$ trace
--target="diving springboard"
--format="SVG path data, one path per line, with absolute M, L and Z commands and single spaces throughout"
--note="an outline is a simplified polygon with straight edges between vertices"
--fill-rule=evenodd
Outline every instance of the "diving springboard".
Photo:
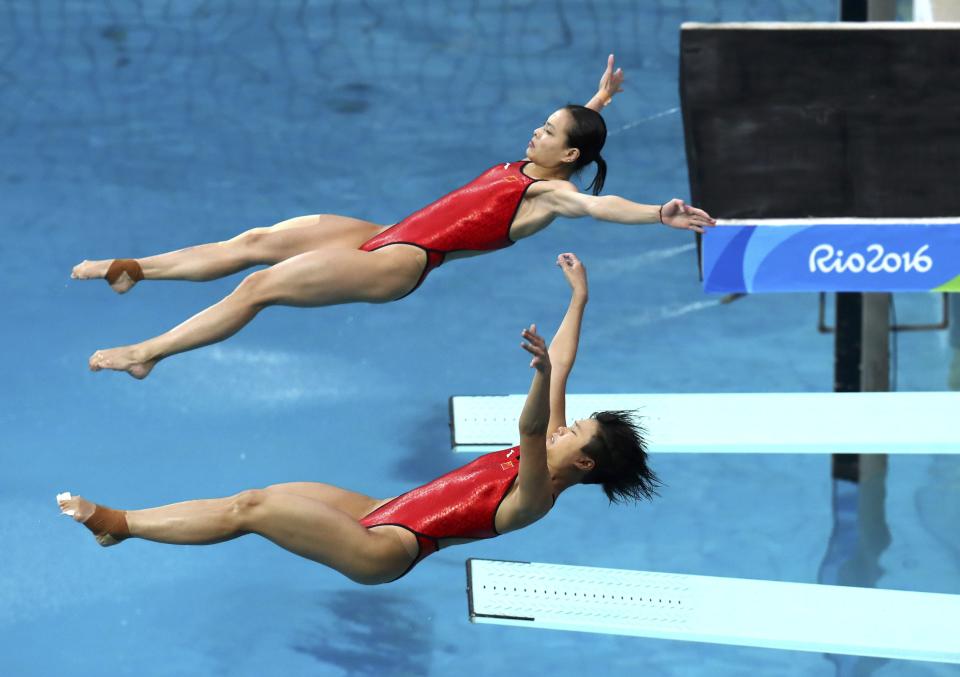
M 960 392 L 879 392 L 871 393 L 734 393 L 710 394 L 579 394 L 567 395 L 567 422 L 587 417 L 594 411 L 622 409 L 636 410 L 647 432 L 650 453 L 873 453 L 906 454 L 960 453 L 960 429 L 954 418 L 960 410 Z M 518 418 L 526 397 L 518 394 L 501 396 L 453 396 L 450 401 L 453 449 L 458 452 L 487 452 L 518 444 Z
M 806 651 L 952 663 L 960 663 L 960 595 L 780 582 L 537 563 L 471 559 L 467 561 L 467 591 L 470 622 Z

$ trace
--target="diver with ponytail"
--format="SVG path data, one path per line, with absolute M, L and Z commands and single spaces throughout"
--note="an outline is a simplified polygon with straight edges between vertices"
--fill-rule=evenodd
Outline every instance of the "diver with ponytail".
M 382 303 L 397 300 L 417 290 L 432 269 L 449 260 L 502 249 L 545 228 L 558 216 L 583 217 L 626 224 L 659 223 L 678 229 L 699 232 L 715 223 L 708 214 L 674 199 L 662 205 L 639 204 L 614 195 L 599 196 L 606 178 L 606 164 L 600 154 L 608 134 L 600 112 L 621 89 L 623 71 L 614 71 L 612 54 L 598 89 L 586 106 L 569 105 L 554 112 L 534 133 L 523 161 L 499 162 L 474 179 L 390 226 L 333 214 L 315 214 L 291 218 L 268 227 L 253 228 L 225 241 L 194 246 L 153 256 L 84 261 L 73 268 L 74 279 L 106 279 L 115 292 L 124 293 L 143 280 L 214 280 L 260 264 L 268 267 L 249 274 L 234 291 L 215 304 L 160 335 L 136 344 L 96 351 L 89 359 L 89 369 L 125 371 L 138 380 L 147 377 L 158 362 L 172 355 L 221 341 L 238 332 L 262 310 L 272 305 L 315 307 L 361 302 Z M 582 194 L 569 178 L 593 162 L 598 170 L 588 188 L 592 195 Z

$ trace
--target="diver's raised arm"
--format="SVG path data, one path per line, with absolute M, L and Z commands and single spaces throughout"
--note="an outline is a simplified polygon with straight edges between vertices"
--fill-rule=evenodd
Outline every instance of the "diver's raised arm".
M 552 486 L 547 465 L 546 438 L 550 416 L 550 395 L 551 365 L 549 353 L 544 340 L 536 331 L 536 325 L 532 324 L 521 332 L 524 342 L 520 345 L 533 356 L 529 366 L 536 370 L 519 421 L 520 445 L 520 464 L 517 483 L 518 505 L 522 511 L 537 516 L 548 509 L 552 503 Z
M 588 298 L 588 288 L 585 268 L 575 254 L 565 253 L 558 256 L 557 262 L 571 288 L 571 296 L 568 308 L 561 323 L 550 344 L 549 353 L 552 366 L 550 389 L 550 420 L 547 431 L 553 434 L 559 427 L 566 426 L 565 395 L 567 380 L 575 362 L 578 348 L 582 321 Z

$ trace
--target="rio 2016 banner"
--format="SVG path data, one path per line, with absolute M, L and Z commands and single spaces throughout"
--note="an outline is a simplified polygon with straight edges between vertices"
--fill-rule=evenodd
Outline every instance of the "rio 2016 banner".
M 704 291 L 717 293 L 807 292 L 814 291 L 960 291 L 960 217 L 920 219 L 870 219 L 722 220 L 703 236 L 703 259 Z

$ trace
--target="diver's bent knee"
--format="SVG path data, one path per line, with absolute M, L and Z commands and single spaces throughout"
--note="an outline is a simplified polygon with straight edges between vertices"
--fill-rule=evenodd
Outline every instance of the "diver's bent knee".
M 261 511 L 267 498 L 267 492 L 260 489 L 252 489 L 243 491 L 231 497 L 230 509 L 229 511 L 231 519 L 237 528 L 251 531 L 250 526 L 256 518 L 257 513 Z
M 271 273 L 270 269 L 264 269 L 252 273 L 246 276 L 236 288 L 234 294 L 243 298 L 249 301 L 255 305 L 269 305 L 272 301 L 268 288 L 270 284 Z
M 266 227 L 257 227 L 246 231 L 228 241 L 229 243 L 246 248 L 255 248 L 262 243 L 265 238 L 270 234 L 270 229 Z

